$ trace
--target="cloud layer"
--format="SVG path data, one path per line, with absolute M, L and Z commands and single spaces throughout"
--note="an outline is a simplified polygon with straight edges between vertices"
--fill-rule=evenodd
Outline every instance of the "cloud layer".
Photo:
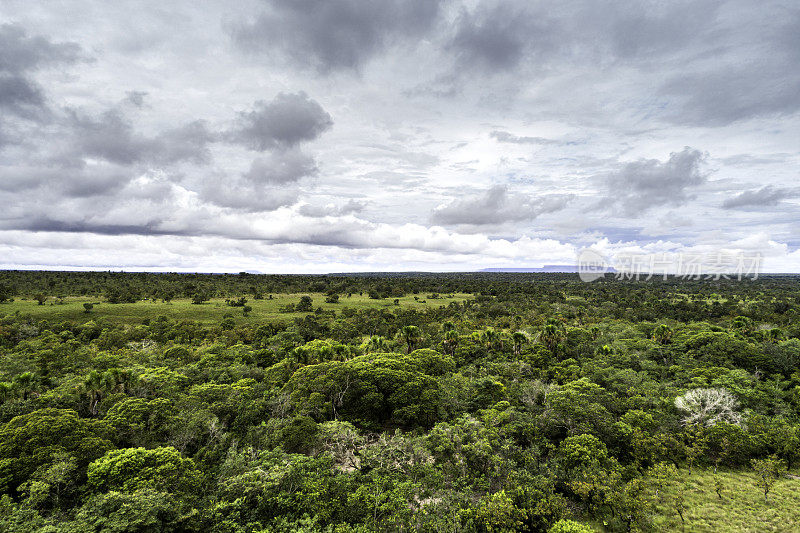
M 0 266 L 290 271 L 363 270 L 450 270 L 571 263 L 578 248 L 591 245 L 612 254 L 628 250 L 762 250 L 773 270 L 800 270 L 797 170 L 800 166 L 800 5 L 786 1 L 575 2 L 392 0 L 251 0 L 233 8 L 220 0 L 205 3 L 120 0 L 113 5 L 8 0 L 0 26 Z

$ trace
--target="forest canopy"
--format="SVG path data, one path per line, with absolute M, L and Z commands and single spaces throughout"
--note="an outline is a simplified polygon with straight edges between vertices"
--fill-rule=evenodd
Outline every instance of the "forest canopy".
M 227 533 L 274 531 L 661 531 L 694 526 L 704 497 L 720 506 L 772 509 L 767 525 L 777 531 L 800 524 L 797 469 L 800 464 L 800 278 L 768 275 L 756 280 L 617 280 L 609 277 L 587 284 L 568 274 L 394 274 L 295 276 L 3 271 L 0 282 L 0 531 L 201 531 Z M 722 529 L 722 515 L 703 518 Z

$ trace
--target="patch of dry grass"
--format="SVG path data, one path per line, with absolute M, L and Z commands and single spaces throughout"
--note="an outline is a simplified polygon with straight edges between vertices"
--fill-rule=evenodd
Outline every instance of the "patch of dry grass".
M 778 480 L 769 496 L 769 502 L 765 503 L 763 493 L 757 488 L 754 471 L 719 471 L 715 475 L 713 470 L 695 469 L 690 476 L 686 470 L 681 471 L 684 480 L 672 484 L 665 492 L 668 500 L 674 494 L 679 482 L 685 485 L 686 510 L 685 515 L 685 532 L 722 532 L 729 533 L 800 532 L 800 479 L 785 477 Z M 655 521 L 656 531 L 681 531 L 681 521 L 670 505 L 659 504 L 659 514 Z M 715 492 L 715 476 L 719 476 L 723 487 L 721 499 Z

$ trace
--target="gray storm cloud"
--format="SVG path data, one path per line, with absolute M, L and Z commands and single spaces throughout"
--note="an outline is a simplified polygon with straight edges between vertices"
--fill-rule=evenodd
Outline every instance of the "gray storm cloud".
M 543 10 L 534 12 L 524 3 L 484 2 L 472 11 L 463 8 L 455 22 L 455 30 L 446 48 L 454 55 L 460 67 L 476 67 L 486 71 L 504 71 L 515 68 L 523 59 L 538 59 L 541 55 L 554 50 L 556 43 L 554 32 L 558 30 L 557 25 L 549 23 Z
M 304 177 L 314 175 L 318 170 L 313 158 L 302 153 L 298 150 L 292 150 L 273 153 L 267 157 L 254 159 L 248 171 L 242 176 L 248 181 L 254 184 L 268 184 L 277 185 L 293 183 Z
M 72 42 L 54 43 L 44 36 L 38 35 L 30 35 L 23 27 L 13 24 L 2 24 L 0 28 L 0 71 L 18 73 L 37 69 L 42 66 L 55 63 L 76 61 L 80 57 L 81 49 L 79 44 Z
M 666 205 L 679 206 L 692 199 L 692 190 L 705 182 L 706 176 L 701 171 L 701 165 L 705 158 L 704 153 L 686 146 L 681 152 L 672 152 L 665 162 L 654 159 L 639 160 L 626 163 L 617 171 L 611 173 L 605 178 L 607 194 L 603 205 L 620 208 L 626 216 L 636 216 L 653 208 Z
M 153 137 L 149 137 L 135 131 L 132 121 L 118 109 L 110 109 L 95 117 L 73 111 L 69 112 L 70 128 L 74 154 L 81 157 L 85 156 L 98 158 L 123 165 L 145 162 L 155 165 L 163 166 L 185 161 L 189 161 L 199 164 L 207 162 L 211 158 L 207 145 L 215 140 L 215 135 L 209 131 L 205 122 L 200 120 L 165 131 Z
M 434 209 L 431 217 L 431 221 L 438 224 L 451 225 L 490 225 L 531 220 L 543 214 L 550 213 L 563 209 L 573 197 L 566 195 L 551 195 L 534 198 L 526 194 L 509 192 L 507 186 L 497 185 L 476 196 L 456 199 L 446 205 Z
M 236 125 L 229 133 L 230 139 L 252 150 L 263 151 L 271 149 L 292 147 L 300 143 L 314 140 L 333 125 L 332 117 L 315 101 L 311 99 L 303 92 L 295 94 L 280 93 L 270 102 L 259 101 L 255 103 L 253 110 L 240 113 Z
M 55 43 L 42 36 L 31 36 L 23 27 L 13 24 L 1 24 L 0 29 L 0 110 L 9 113 L 29 119 L 41 118 L 46 101 L 43 89 L 30 75 L 41 68 L 59 64 L 72 63 L 82 58 L 80 45 L 71 42 Z
M 422 35 L 432 28 L 440 12 L 441 0 L 386 0 L 379 2 L 371 0 L 344 0 L 333 3 L 323 0 L 276 0 L 265 3 L 265 10 L 254 21 L 234 24 L 229 29 L 237 45 L 248 51 L 266 54 L 280 53 L 296 64 L 326 72 L 339 69 L 358 70 L 364 63 L 398 39 L 412 39 Z
M 726 209 L 733 209 L 747 207 L 753 207 L 753 208 L 774 206 L 783 200 L 800 196 L 800 190 L 796 189 L 782 188 L 774 188 L 770 184 L 759 189 L 744 191 L 734 196 L 727 199 L 722 203 L 722 207 Z

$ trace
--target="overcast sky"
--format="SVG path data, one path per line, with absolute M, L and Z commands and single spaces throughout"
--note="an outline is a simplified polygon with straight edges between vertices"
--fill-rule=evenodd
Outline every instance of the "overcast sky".
M 796 0 L 711 2 L 359 0 L 145 1 L 59 1 L 1 0 L 0 21 L 0 268 L 105 268 L 135 270 L 305 272 L 448 270 L 574 264 L 577 250 L 590 246 L 610 256 L 625 251 L 742 251 L 763 253 L 766 271 L 800 271 L 800 4 Z

